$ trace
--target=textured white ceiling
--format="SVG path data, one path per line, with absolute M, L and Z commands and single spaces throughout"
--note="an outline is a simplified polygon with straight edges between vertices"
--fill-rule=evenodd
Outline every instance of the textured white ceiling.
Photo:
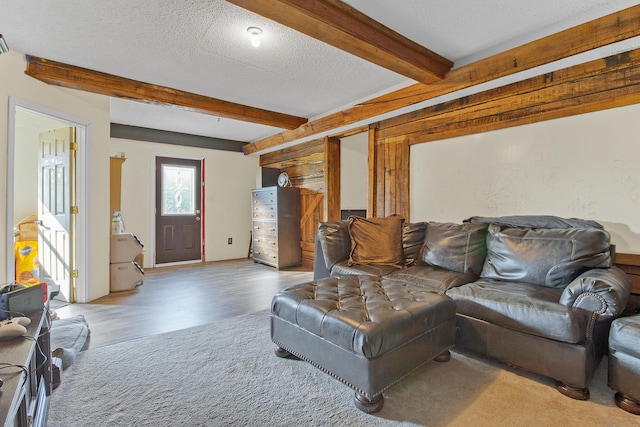
M 409 79 L 386 70 L 221 0 L 109 0 L 4 0 L 0 17 L 0 30 L 12 50 L 91 69 L 261 108 L 309 118 L 317 117 L 379 94 L 413 83 Z M 346 0 L 349 4 L 389 27 L 453 61 L 457 67 L 521 44 L 637 4 L 629 0 L 483 0 Z M 111 99 L 112 122 L 238 140 L 251 141 L 282 131 L 276 128 L 118 99 Z M 264 30 L 261 48 L 251 47 L 246 29 L 254 24 Z M 634 40 L 629 47 L 640 47 L 640 40 Z

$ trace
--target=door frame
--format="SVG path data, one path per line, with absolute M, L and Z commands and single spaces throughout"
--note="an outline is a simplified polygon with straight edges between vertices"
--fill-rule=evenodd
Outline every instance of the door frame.
M 200 263 L 205 261 L 204 251 L 205 243 L 205 236 L 203 231 L 205 228 L 205 196 L 204 192 L 205 188 L 204 181 L 202 178 L 205 172 L 204 163 L 205 158 L 201 156 L 190 156 L 173 153 L 159 152 L 151 152 L 151 177 L 150 181 L 151 185 L 150 192 L 151 190 L 150 228 L 149 232 L 150 240 L 148 248 L 149 250 L 149 267 L 153 268 L 158 265 L 165 266 L 187 264 Z M 201 232 L 201 260 L 187 261 L 175 263 L 156 264 L 156 241 L 155 237 L 156 229 L 156 217 L 155 213 L 156 205 L 156 168 L 155 168 L 157 157 L 172 158 L 190 160 L 196 160 L 201 162 L 201 217 L 200 234 Z
M 14 246 L 12 237 L 15 222 L 14 213 L 15 191 L 15 156 L 16 134 L 15 129 L 16 111 L 20 110 L 54 120 L 76 128 L 76 141 L 79 147 L 76 159 L 76 204 L 79 210 L 76 220 L 75 232 L 73 237 L 76 249 L 75 264 L 79 276 L 75 279 L 75 292 L 76 302 L 86 302 L 89 295 L 88 278 L 91 277 L 89 264 L 87 255 L 90 251 L 89 214 L 90 194 L 88 190 L 88 177 L 87 173 L 90 156 L 91 123 L 70 115 L 17 98 L 9 96 L 8 134 L 6 210 L 6 243 L 7 281 L 12 282 L 15 278 Z

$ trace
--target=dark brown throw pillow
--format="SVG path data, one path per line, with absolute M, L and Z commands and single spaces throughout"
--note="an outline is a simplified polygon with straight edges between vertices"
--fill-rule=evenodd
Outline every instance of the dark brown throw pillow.
M 376 264 L 391 265 L 400 268 L 404 268 L 404 261 L 402 235 L 402 229 L 404 221 L 403 216 L 394 215 L 383 218 L 372 218 L 350 217 L 348 227 L 351 240 L 351 251 L 348 263 L 349 265 L 360 264 Z

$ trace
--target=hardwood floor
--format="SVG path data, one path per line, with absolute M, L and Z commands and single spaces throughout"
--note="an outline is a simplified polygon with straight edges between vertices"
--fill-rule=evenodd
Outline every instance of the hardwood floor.
M 71 304 L 60 307 L 61 303 L 54 301 L 51 306 L 62 319 L 80 314 L 84 315 L 91 331 L 88 348 L 94 348 L 128 340 L 208 323 L 213 321 L 258 311 L 269 308 L 273 295 L 286 287 L 312 280 L 313 272 L 300 268 L 279 270 L 245 259 L 210 262 L 172 267 L 163 267 L 145 270 L 144 282 L 134 290 L 114 293 L 85 304 Z

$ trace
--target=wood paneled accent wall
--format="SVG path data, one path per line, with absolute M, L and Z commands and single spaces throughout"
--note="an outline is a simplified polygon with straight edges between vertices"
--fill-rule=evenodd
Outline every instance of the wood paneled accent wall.
M 446 102 L 379 122 L 371 126 L 369 153 L 370 176 L 369 207 L 376 217 L 397 213 L 408 218 L 410 211 L 408 170 L 409 166 L 410 145 L 511 127 L 633 104 L 640 103 L 640 49 L 627 52 L 535 77 L 494 89 Z
M 640 254 L 631 254 L 617 253 L 615 259 L 616 266 L 617 266 L 627 273 L 631 281 L 632 289 L 632 294 L 626 310 L 625 314 L 629 315 L 637 313 L 640 313 Z
M 340 150 L 339 139 L 327 137 L 261 155 L 260 160 L 260 166 L 265 167 L 275 168 L 288 174 L 292 186 L 300 188 L 301 216 L 301 235 L 302 263 L 304 267 L 312 268 L 314 256 L 314 241 L 319 222 L 329 220 L 340 219 Z

